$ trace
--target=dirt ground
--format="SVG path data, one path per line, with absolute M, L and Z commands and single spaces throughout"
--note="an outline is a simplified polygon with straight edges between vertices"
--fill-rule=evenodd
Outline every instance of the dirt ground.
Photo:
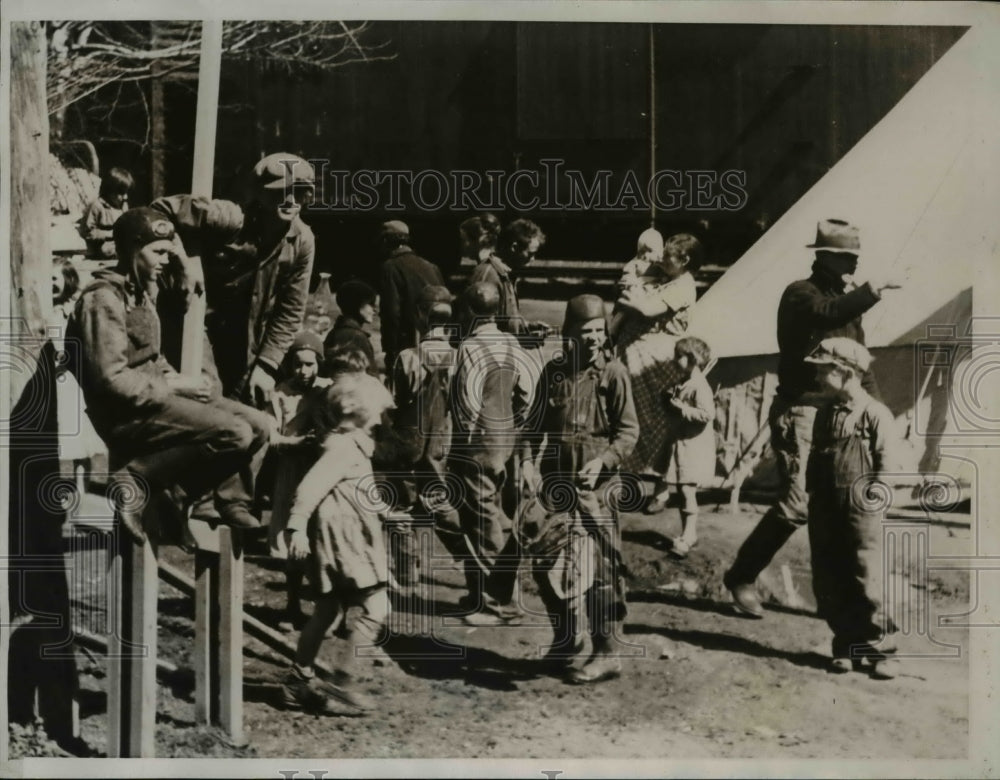
M 764 507 L 745 503 L 737 516 L 706 502 L 699 544 L 684 562 L 668 557 L 665 537 L 677 533 L 677 509 L 652 517 L 632 513 L 623 518 L 624 553 L 630 570 L 629 609 L 624 639 L 633 644 L 620 679 L 580 688 L 544 674 L 537 659 L 552 635 L 544 617 L 535 613 L 521 627 L 471 628 L 443 616 L 460 596 L 461 573 L 439 545 L 423 573 L 422 598 L 438 611 L 421 629 L 421 620 L 401 611 L 393 617 L 398 632 L 382 654 L 359 662 L 362 683 L 381 703 L 377 711 L 365 719 L 324 717 L 281 710 L 276 704 L 277 685 L 289 662 L 248 636 L 244 655 L 246 747 L 230 746 L 219 732 L 195 725 L 190 660 L 194 632 L 190 604 L 168 585 L 161 585 L 159 653 L 181 670 L 161 681 L 157 714 L 157 753 L 159 757 L 524 758 L 960 758 L 966 756 L 968 740 L 968 630 L 933 628 L 933 639 L 958 646 L 957 657 L 947 658 L 922 626 L 936 625 L 936 616 L 966 611 L 970 587 L 963 573 L 920 571 L 904 556 L 897 561 L 893 578 L 910 621 L 900 640 L 901 651 L 929 657 L 907 659 L 904 677 L 879 682 L 860 672 L 839 676 L 826 672 L 829 631 L 812 613 L 806 533 L 796 534 L 761 579 L 770 603 L 765 620 L 736 617 L 721 584 L 721 572 Z M 247 550 L 246 611 L 275 626 L 284 597 L 282 571 L 257 542 Z M 101 658 L 81 656 L 81 737 L 98 753 L 104 753 L 105 693 Z M 951 515 L 928 526 L 933 554 L 957 553 L 969 545 L 969 515 Z M 541 606 L 527 572 L 522 578 L 525 608 L 540 614 Z M 175 548 L 164 549 L 166 560 L 191 574 L 192 558 Z M 76 620 L 93 620 L 102 606 L 76 602 Z M 320 657 L 332 661 L 339 640 L 329 639 Z M 78 559 L 72 565 L 99 572 Z M 931 622 L 917 621 L 922 609 Z

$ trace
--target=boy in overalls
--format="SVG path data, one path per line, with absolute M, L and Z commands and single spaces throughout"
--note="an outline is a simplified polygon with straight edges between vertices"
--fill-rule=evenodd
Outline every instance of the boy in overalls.
M 540 489 L 543 504 L 552 512 L 528 549 L 533 558 L 535 578 L 556 634 L 546 659 L 568 671 L 567 681 L 577 684 L 593 683 L 620 675 L 622 663 L 614 651 L 626 610 L 624 576 L 618 533 L 619 467 L 638 441 L 639 427 L 627 368 L 610 354 L 604 302 L 596 295 L 580 295 L 568 300 L 563 329 L 565 350 L 547 363 L 538 384 L 529 418 L 521 468 L 526 480 Z M 589 660 L 579 668 L 571 666 L 584 649 L 584 608 L 593 651 Z M 534 456 L 540 450 L 539 479 L 535 478 Z
M 808 526 L 813 570 L 813 584 L 819 616 L 825 619 L 833 632 L 831 671 L 846 672 L 871 664 L 874 679 L 892 679 L 899 671 L 891 636 L 897 630 L 883 608 L 883 543 L 882 524 L 885 506 L 877 498 L 886 486 L 876 484 L 892 461 L 887 455 L 892 434 L 893 417 L 888 408 L 867 393 L 860 382 L 871 364 L 871 355 L 859 342 L 843 337 L 825 338 L 805 360 L 816 365 L 819 384 L 830 396 L 830 400 L 818 410 L 813 431 L 813 442 L 806 473 L 806 485 L 809 496 Z

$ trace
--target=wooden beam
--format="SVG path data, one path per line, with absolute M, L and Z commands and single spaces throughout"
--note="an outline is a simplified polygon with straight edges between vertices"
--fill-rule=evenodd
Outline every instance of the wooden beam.
M 221 76 L 223 21 L 219 19 L 202 21 L 202 41 L 199 68 L 197 109 L 193 160 L 192 193 L 211 198 L 213 189 L 214 165 L 218 111 L 219 88 Z
M 107 586 L 110 630 L 108 649 L 108 757 L 150 758 L 155 756 L 157 625 L 158 586 L 156 552 L 151 540 L 140 546 L 119 529 L 113 537 Z
M 242 534 L 222 525 L 219 529 L 220 552 L 218 556 L 218 598 L 216 602 L 218 610 L 219 656 L 217 684 L 218 710 L 218 723 L 229 736 L 233 744 L 245 744 L 243 726 L 243 610 L 244 592 Z

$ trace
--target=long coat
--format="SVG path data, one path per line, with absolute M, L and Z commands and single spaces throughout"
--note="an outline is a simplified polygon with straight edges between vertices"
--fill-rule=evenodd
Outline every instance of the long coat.
M 206 325 L 225 394 L 232 397 L 244 396 L 251 372 L 260 363 L 272 371 L 277 370 L 303 322 L 315 253 L 315 240 L 311 229 L 297 217 L 290 223 L 284 236 L 268 246 L 249 219 L 235 238 L 228 241 L 218 236 L 218 229 L 209 222 L 209 199 L 187 195 L 174 195 L 156 200 L 152 205 L 172 219 L 188 254 L 200 254 L 204 269 L 208 310 Z

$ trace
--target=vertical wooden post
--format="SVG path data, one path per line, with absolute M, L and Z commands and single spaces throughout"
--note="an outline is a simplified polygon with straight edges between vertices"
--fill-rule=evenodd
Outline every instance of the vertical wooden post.
M 195 717 L 197 722 L 203 724 L 212 724 L 216 716 L 212 693 L 214 676 L 213 659 L 217 654 L 217 641 L 213 634 L 213 605 L 218 602 L 218 555 L 200 549 L 195 552 L 195 590 L 194 594 L 195 638 L 193 661 L 195 676 Z
M 218 689 L 219 708 L 217 721 L 235 744 L 244 743 L 243 724 L 243 587 L 242 534 L 227 527 L 219 527 L 220 550 L 218 557 L 218 596 L 216 602 L 218 609 L 219 654 Z
M 108 649 L 108 757 L 155 757 L 157 628 L 158 573 L 155 548 L 149 540 L 141 546 L 136 544 L 119 528 L 112 539 L 113 553 L 110 559 L 108 585 L 109 626 L 111 630 Z
M 243 574 L 242 541 L 239 534 L 226 527 L 217 530 L 218 554 L 199 550 L 196 557 L 195 623 L 196 715 L 198 719 L 219 724 L 235 744 L 244 743 L 242 685 L 243 617 Z M 212 197 L 222 46 L 223 24 L 221 20 L 204 20 L 202 24 L 202 38 L 191 193 L 208 197 Z M 201 373 L 203 363 L 205 299 L 204 295 L 191 297 L 185 317 L 181 357 L 181 372 L 192 377 Z M 200 259 L 193 258 L 191 263 L 200 269 Z

